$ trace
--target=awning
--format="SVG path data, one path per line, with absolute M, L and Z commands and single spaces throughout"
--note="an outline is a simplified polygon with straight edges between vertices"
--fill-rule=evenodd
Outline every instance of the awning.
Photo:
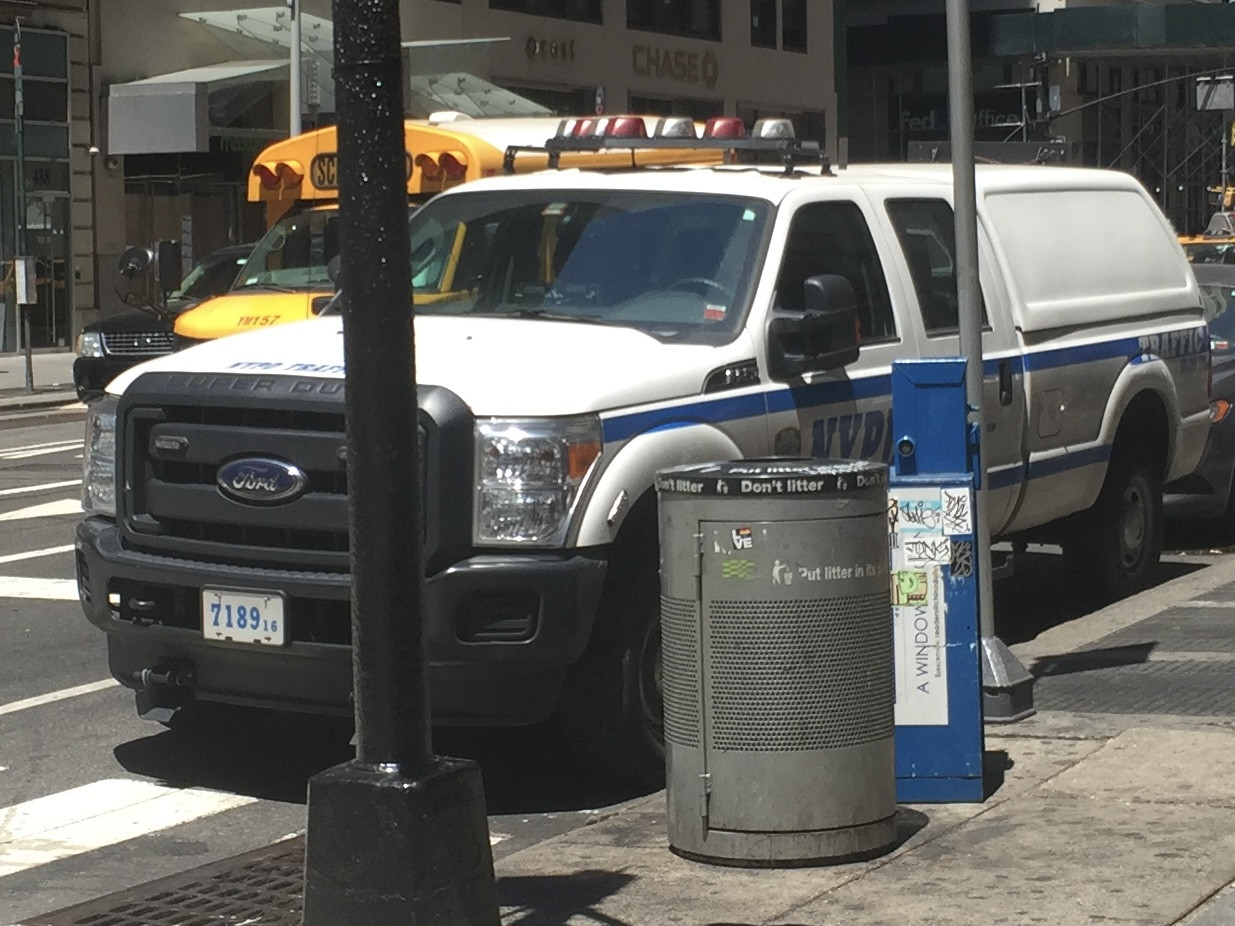
M 238 86 L 246 86 L 258 81 L 286 81 L 288 77 L 288 61 L 267 60 L 263 61 L 236 61 L 181 70 L 110 86 L 108 96 L 108 153 L 112 155 L 199 152 L 208 151 L 211 131 L 210 109 L 211 96 Z

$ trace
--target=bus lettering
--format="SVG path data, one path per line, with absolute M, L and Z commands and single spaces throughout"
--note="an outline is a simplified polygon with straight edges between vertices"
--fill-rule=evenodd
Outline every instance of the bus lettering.
M 337 155 L 333 153 L 317 155 L 312 161 L 310 167 L 312 183 L 319 189 L 336 189 L 338 184 Z

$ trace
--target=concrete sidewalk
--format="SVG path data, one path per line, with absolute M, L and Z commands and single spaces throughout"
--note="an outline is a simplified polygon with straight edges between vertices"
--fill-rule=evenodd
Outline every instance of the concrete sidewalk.
M 898 810 L 901 845 L 870 862 L 811 869 L 748 870 L 683 861 L 667 849 L 664 794 L 636 801 L 597 822 L 504 859 L 496 866 L 504 923 L 744 926 L 748 924 L 857 924 L 861 926 L 985 926 L 989 924 L 1185 924 L 1189 926 L 1231 926 L 1235 919 L 1235 714 L 1041 712 L 1019 723 L 985 728 L 989 797 L 981 804 L 902 805 Z M 1101 644 L 1137 636 L 1137 628 L 1184 624 L 1192 611 L 1204 610 L 1212 632 L 1205 643 L 1218 653 L 1189 652 L 1198 664 L 1235 653 L 1235 558 L 1229 558 L 1069 625 L 1059 626 L 1012 650 L 1035 672 L 1046 672 L 1063 657 L 1111 652 Z M 1206 710 L 1194 700 L 1177 707 Z
M 29 378 L 25 353 L 0 353 L 0 410 L 11 410 L 74 403 L 78 401 L 73 383 L 72 368 L 76 356 L 73 352 L 40 350 L 31 352 Z
M 898 810 L 900 842 L 891 852 L 871 861 L 826 867 L 754 870 L 685 861 L 668 849 L 664 792 L 602 811 L 594 823 L 498 859 L 496 873 L 504 926 L 822 926 L 826 924 L 942 926 L 1130 924 L 1141 926 L 1228 926 L 1235 923 L 1235 697 L 1229 668 L 1235 660 L 1235 557 L 1229 557 L 1104 610 L 1052 629 L 1012 649 L 1039 676 L 1034 698 L 1040 713 L 1019 723 L 985 728 L 989 798 L 974 804 L 902 805 Z M 303 839 L 296 839 L 26 923 L 59 926 L 104 922 L 132 926 L 178 922 L 208 899 L 219 922 L 299 926 Z M 126 918 L 124 911 L 157 909 L 168 917 Z

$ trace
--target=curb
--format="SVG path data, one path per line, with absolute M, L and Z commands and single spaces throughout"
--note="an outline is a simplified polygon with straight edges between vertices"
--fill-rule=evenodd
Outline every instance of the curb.
M 0 410 L 23 410 L 68 405 L 76 405 L 81 404 L 75 391 L 37 391 L 33 393 L 18 392 L 0 393 Z

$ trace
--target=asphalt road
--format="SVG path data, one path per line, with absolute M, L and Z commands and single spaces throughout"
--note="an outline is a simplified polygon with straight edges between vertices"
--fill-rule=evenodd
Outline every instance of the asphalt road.
M 194 739 L 137 719 L 130 694 L 109 679 L 103 635 L 86 622 L 75 599 L 72 529 L 79 516 L 82 410 L 0 413 L 0 926 L 255 849 L 304 830 L 306 782 L 314 773 L 351 758 L 350 731 L 338 723 L 303 717 L 272 716 L 260 731 Z M 602 787 L 577 773 L 556 730 L 549 725 L 535 729 L 436 731 L 436 752 L 474 758 L 481 763 L 496 857 L 594 820 L 599 810 L 638 794 Z M 1058 558 L 1051 550 L 1033 548 L 1019 562 L 1016 576 L 995 586 L 1000 636 L 1009 644 L 1029 639 L 1049 625 L 1086 619 L 1088 608 L 1070 589 Z M 1164 581 L 1224 554 L 1207 537 L 1172 531 L 1171 543 L 1190 552 L 1168 556 L 1160 574 Z
M 80 517 L 82 411 L 0 414 L 0 924 L 7 924 L 260 847 L 304 830 L 306 785 L 310 775 L 351 758 L 350 730 L 340 723 L 287 715 L 271 716 L 260 731 L 195 740 L 136 718 L 131 694 L 110 680 L 103 635 L 86 621 L 76 600 L 72 547 L 74 525 Z M 435 751 L 481 761 L 495 857 L 589 822 L 600 809 L 635 795 L 597 786 L 576 773 L 554 727 L 525 730 L 441 731 L 435 734 Z

